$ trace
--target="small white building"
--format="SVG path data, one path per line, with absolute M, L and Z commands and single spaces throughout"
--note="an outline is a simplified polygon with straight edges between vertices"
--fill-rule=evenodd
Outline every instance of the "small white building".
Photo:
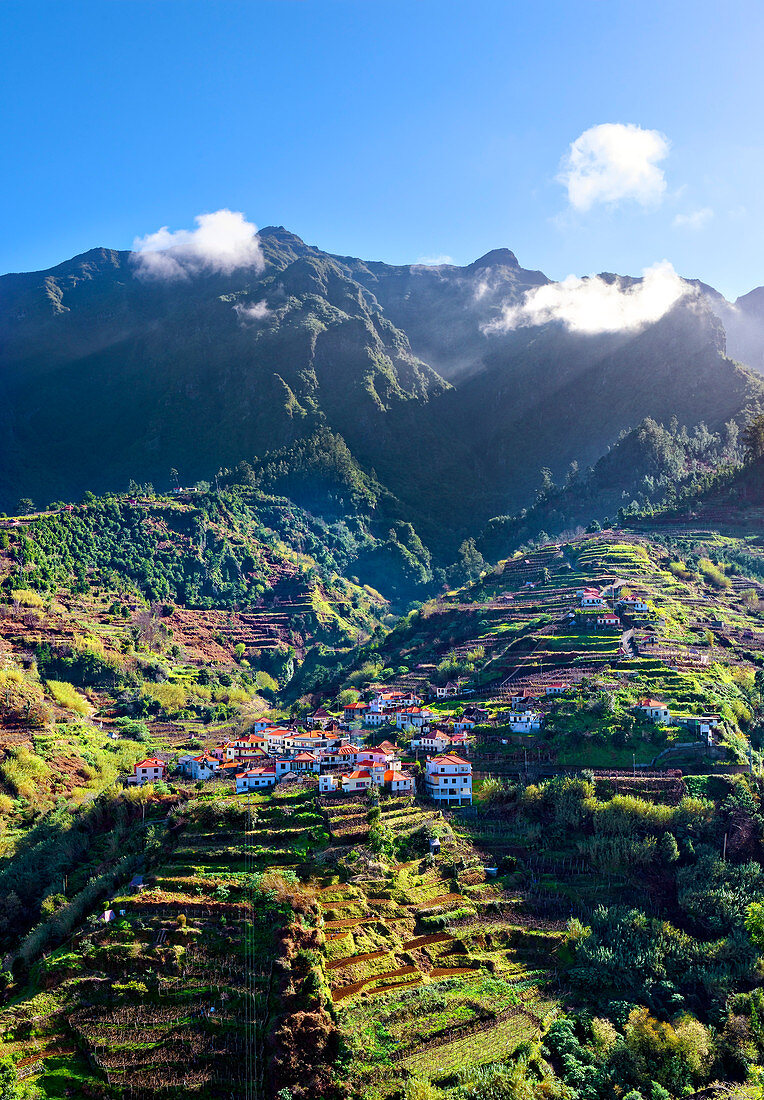
M 129 777 L 128 783 L 140 785 L 150 782 L 155 782 L 164 779 L 167 766 L 165 762 L 158 758 L 147 758 L 135 764 L 133 776 Z
M 551 696 L 560 695 L 567 691 L 569 686 L 567 682 L 559 681 L 549 682 L 544 685 L 544 691 L 547 696 Z
M 407 773 L 401 772 L 395 769 L 389 769 L 384 772 L 383 779 L 384 787 L 394 794 L 408 794 L 414 792 L 414 780 L 412 776 Z
M 525 733 L 540 729 L 542 724 L 542 716 L 539 712 L 533 711 L 525 711 L 527 712 L 511 716 L 508 724 L 513 733 Z
M 669 708 L 664 702 L 651 698 L 647 698 L 640 701 L 637 708 L 643 715 L 653 721 L 669 724 L 671 720 L 671 716 Z
M 236 775 L 236 794 L 243 793 L 248 791 L 268 788 L 274 786 L 276 782 L 276 771 L 275 767 L 257 767 Z
M 208 753 L 204 753 L 195 757 L 191 757 L 187 764 L 187 772 L 191 779 L 197 781 L 210 779 L 214 777 L 220 768 L 220 761 L 215 757 Z
M 426 708 L 412 707 L 399 711 L 396 715 L 396 725 L 398 729 L 415 728 L 421 729 L 423 726 L 428 725 L 437 719 L 435 713 Z

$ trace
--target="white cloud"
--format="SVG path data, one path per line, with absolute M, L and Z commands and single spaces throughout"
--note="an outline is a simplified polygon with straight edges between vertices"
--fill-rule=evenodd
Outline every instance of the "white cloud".
M 453 264 L 453 258 L 445 253 L 440 255 L 431 257 L 420 257 L 413 266 L 434 266 L 434 267 Z
M 505 332 L 521 327 L 541 325 L 554 321 L 562 323 L 569 331 L 584 334 L 593 334 L 622 331 L 635 331 L 659 320 L 682 298 L 692 292 L 691 287 L 680 278 L 669 261 L 663 261 L 644 270 L 642 280 L 626 286 L 619 278 L 609 281 L 601 276 L 582 278 L 571 275 L 561 282 L 538 287 L 526 292 L 522 304 L 504 307 L 501 316 L 483 328 L 487 334 Z
M 258 322 L 263 320 L 270 315 L 270 311 L 265 300 L 249 305 L 245 305 L 241 303 L 237 303 L 233 308 L 241 320 L 245 322 Z
M 197 229 L 170 231 L 166 225 L 156 232 L 135 240 L 136 262 L 139 274 L 148 277 L 167 279 L 187 278 L 191 275 L 204 271 L 229 275 L 234 269 L 250 267 L 260 271 L 264 264 L 256 226 L 246 220 L 243 213 L 222 209 L 212 213 L 199 215 L 195 219 Z
M 673 227 L 696 231 L 701 229 L 713 218 L 714 212 L 710 207 L 706 207 L 686 213 L 677 213 L 672 220 Z
M 658 164 L 669 154 L 670 144 L 665 135 L 655 130 L 646 130 L 634 124 L 608 123 L 594 126 L 586 130 L 572 143 L 563 163 L 559 179 L 567 188 L 569 202 L 575 210 L 586 211 L 598 203 L 613 204 L 628 200 L 634 201 L 644 206 L 655 205 L 661 200 L 666 189 L 665 174 Z

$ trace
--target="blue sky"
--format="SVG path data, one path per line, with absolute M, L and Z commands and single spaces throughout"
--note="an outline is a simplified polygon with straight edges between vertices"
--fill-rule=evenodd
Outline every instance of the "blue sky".
M 0 136 L 4 169 L 0 178 L 0 271 L 44 268 L 96 245 L 123 248 L 166 225 L 172 230 L 193 228 L 195 216 L 225 208 L 241 212 L 258 225 L 281 224 L 330 251 L 401 263 L 443 256 L 465 264 L 493 247 L 510 246 L 525 266 L 540 268 L 554 278 L 600 271 L 635 274 L 666 259 L 683 275 L 702 278 L 732 297 L 764 282 L 764 134 L 762 130 L 764 6 L 757 2 L 577 0 L 389 0 L 66 0 L 5 0 L 0 7 Z M 582 155 L 617 159 L 604 165 L 606 179 L 583 193 L 560 178 L 570 146 L 589 130 Z M 630 180 L 608 135 L 649 145 L 646 171 Z M 620 124 L 630 130 L 601 131 L 602 124 Z

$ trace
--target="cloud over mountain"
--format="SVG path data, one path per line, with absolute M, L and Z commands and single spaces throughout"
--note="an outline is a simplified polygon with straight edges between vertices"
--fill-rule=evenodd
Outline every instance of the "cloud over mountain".
M 665 135 L 655 130 L 646 130 L 634 124 L 608 123 L 594 126 L 586 130 L 572 143 L 564 161 L 558 178 L 567 189 L 570 206 L 579 211 L 587 211 L 597 204 L 613 204 L 625 201 L 633 201 L 644 206 L 654 205 L 661 200 L 666 189 L 665 175 L 659 164 L 669 154 L 670 144 Z
M 487 334 L 507 332 L 519 328 L 559 322 L 572 333 L 589 334 L 623 331 L 635 331 L 659 320 L 682 298 L 691 292 L 691 288 L 678 276 L 669 261 L 663 261 L 644 270 L 642 280 L 629 284 L 616 277 L 593 276 L 582 278 L 571 275 L 561 282 L 540 286 L 527 291 L 521 304 L 505 306 L 498 318 L 483 329 Z
M 256 270 L 262 270 L 264 263 L 256 226 L 247 220 L 241 212 L 222 209 L 215 212 L 199 215 L 195 218 L 197 229 L 170 231 L 166 225 L 154 233 L 136 239 L 134 243 L 138 273 L 145 277 L 161 279 L 182 279 L 204 271 L 220 274 L 228 274 L 237 269 L 250 267 Z

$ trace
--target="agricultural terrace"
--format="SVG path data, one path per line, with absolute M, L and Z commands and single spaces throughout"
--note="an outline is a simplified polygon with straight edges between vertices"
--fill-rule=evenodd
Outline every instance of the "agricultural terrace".
M 459 697 L 429 704 L 444 718 L 460 714 L 466 704 L 477 702 L 491 710 L 492 721 L 475 729 L 477 769 L 530 759 L 539 763 L 596 767 L 712 765 L 714 760 L 744 764 L 749 759 L 751 720 L 759 698 L 755 678 L 764 653 L 764 605 L 753 582 L 735 572 L 735 565 L 715 564 L 707 557 L 681 561 L 674 551 L 640 536 L 609 533 L 584 537 L 507 560 L 464 589 L 428 603 L 401 622 L 381 644 L 377 660 L 395 672 L 395 685 L 425 691 L 428 685 L 460 680 Z M 532 705 L 543 715 L 542 729 L 515 734 L 510 728 L 510 696 L 524 689 L 538 694 Z M 634 708 L 646 696 L 665 701 L 674 720 L 669 726 L 643 720 Z M 710 744 L 680 721 L 711 713 L 721 718 Z M 602 607 L 582 608 L 579 593 L 585 588 L 603 592 Z M 545 685 L 561 680 L 569 687 L 563 697 L 546 697 Z M 617 615 L 618 626 L 598 626 L 597 616 Z M 638 613 L 621 599 L 640 601 Z M 754 736 L 753 751 L 762 748 Z

